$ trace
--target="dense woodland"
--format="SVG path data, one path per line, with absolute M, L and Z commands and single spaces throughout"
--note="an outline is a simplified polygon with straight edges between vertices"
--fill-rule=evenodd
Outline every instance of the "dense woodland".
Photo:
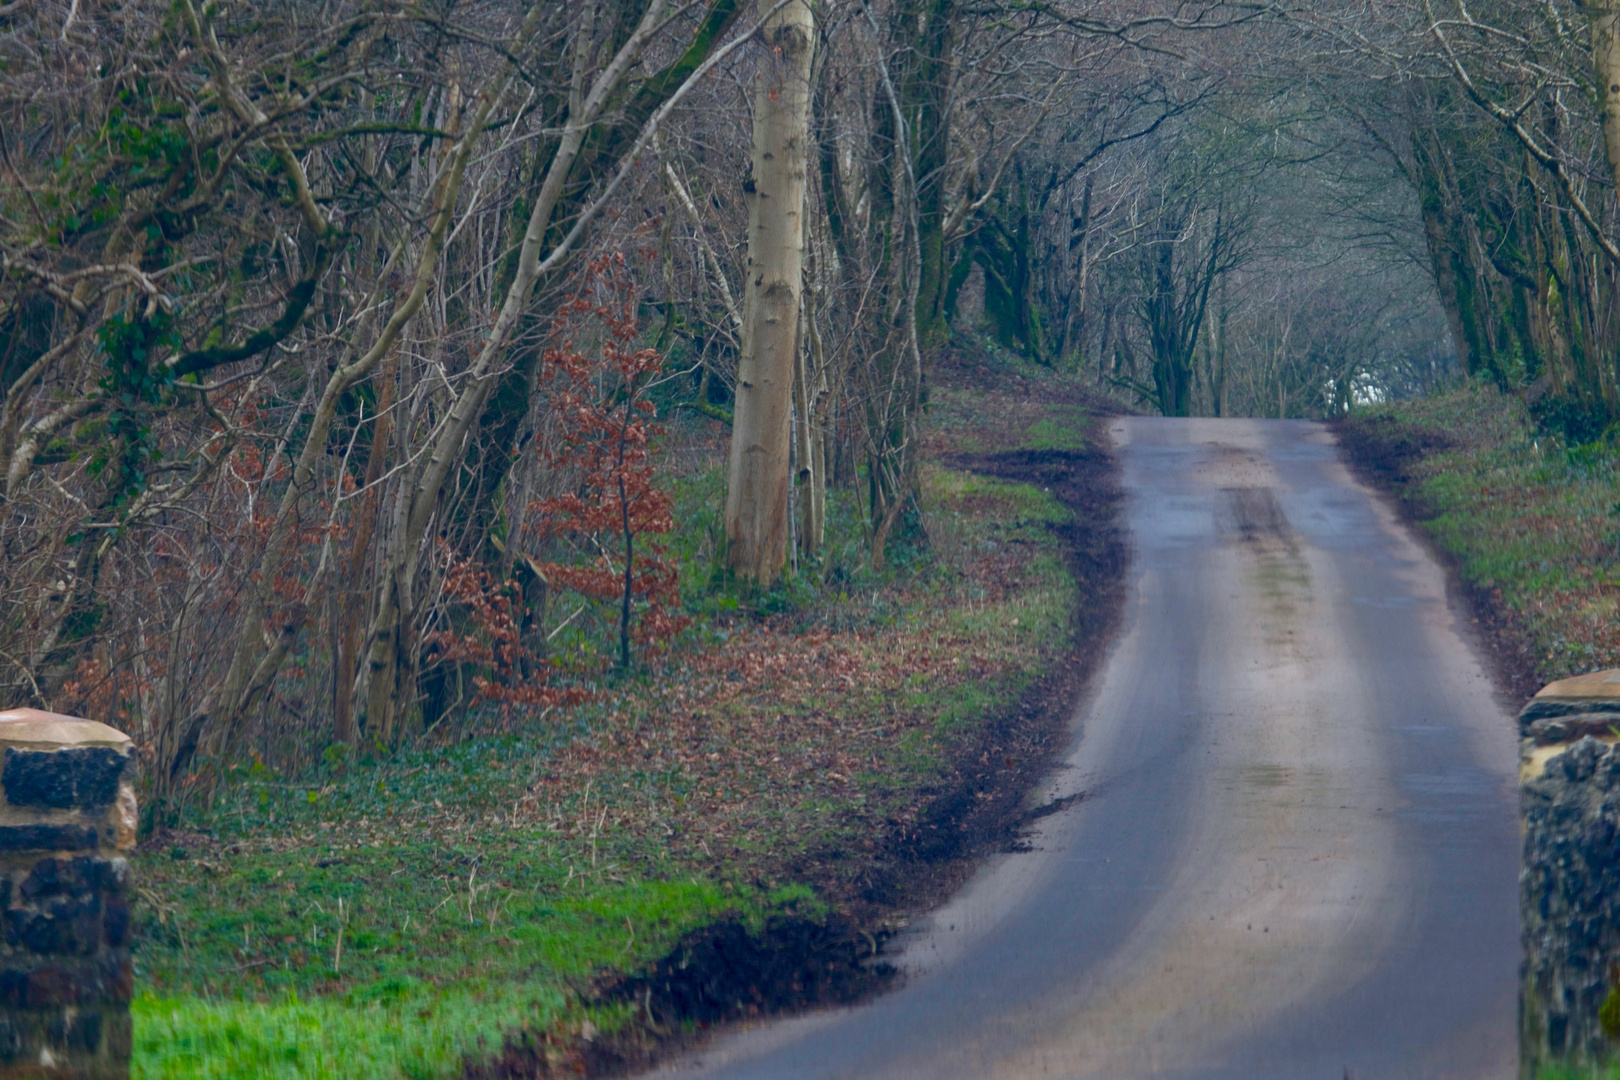
M 1323 417 L 1473 375 L 1525 398 L 1552 436 L 1574 445 L 1602 438 L 1620 412 L 1620 1 L 1600 0 L 1176 3 L 1165 0 L 889 0 L 535 0 L 14 0 L 0 6 L 0 675 L 7 700 L 106 719 L 135 734 L 156 797 L 217 777 L 222 761 L 393 745 L 472 705 L 509 713 L 563 709 L 680 635 L 684 603 L 664 539 L 679 528 L 664 479 L 674 432 L 730 429 L 729 496 L 712 581 L 744 595 L 818 566 L 829 489 L 854 493 L 873 564 L 910 522 L 932 369 L 963 335 L 980 336 L 1145 411 L 1176 415 Z

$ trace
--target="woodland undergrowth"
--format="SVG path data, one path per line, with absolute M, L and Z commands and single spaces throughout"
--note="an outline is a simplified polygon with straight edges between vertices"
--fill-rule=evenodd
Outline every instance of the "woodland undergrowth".
M 1056 378 L 1031 368 L 989 393 L 946 385 L 937 390 L 921 496 L 882 572 L 872 571 L 853 490 L 832 492 L 826 552 L 766 595 L 739 596 L 716 577 L 725 431 L 717 424 L 674 432 L 661 443 L 674 523 L 665 558 L 679 571 L 684 631 L 625 675 L 604 675 L 591 695 L 568 700 L 496 694 L 387 757 L 333 755 L 297 774 L 250 762 L 142 848 L 135 1076 L 142 1077 L 430 1077 L 454 1075 L 518 1029 L 580 1037 L 624 1023 L 628 1006 L 602 1005 L 593 988 L 654 961 L 693 928 L 730 917 L 758 923 L 777 912 L 818 919 L 851 896 L 881 836 L 908 828 L 955 749 L 1048 669 L 1066 647 L 1075 590 L 1053 531 L 1069 514 L 1049 493 L 944 467 L 951 453 L 1085 446 L 1092 419 L 1074 406 L 1030 400 L 1029 381 Z

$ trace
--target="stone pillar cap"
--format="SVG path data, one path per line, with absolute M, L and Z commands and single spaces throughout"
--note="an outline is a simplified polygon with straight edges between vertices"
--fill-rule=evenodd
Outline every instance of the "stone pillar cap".
M 130 738 L 118 730 L 99 722 L 30 708 L 0 711 L 0 746 L 30 745 L 49 747 L 105 746 L 121 749 L 131 746 Z
M 1553 682 L 1541 689 L 1534 697 L 1539 698 L 1598 699 L 1611 699 L 1620 698 L 1620 668 L 1589 673 Z M 8 714 L 0 714 L 1 720 Z

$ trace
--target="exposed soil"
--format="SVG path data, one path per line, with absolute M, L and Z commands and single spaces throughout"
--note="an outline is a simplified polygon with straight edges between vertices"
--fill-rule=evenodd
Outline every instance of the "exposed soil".
M 883 981 L 892 975 L 892 968 L 877 958 L 881 943 L 875 938 L 864 941 L 847 921 L 837 918 L 825 921 L 796 918 L 774 918 L 757 931 L 738 921 L 725 921 L 696 932 L 646 974 L 622 980 L 610 989 L 611 999 L 641 1005 L 651 1026 L 684 1021 L 706 1026 L 728 1018 L 755 1016 L 783 1008 L 845 1002 L 868 992 L 874 980 Z
M 508 1039 L 498 1058 L 468 1066 L 463 1077 L 490 1080 L 617 1075 L 644 1066 L 722 1022 L 857 1000 L 888 984 L 894 969 L 877 958 L 882 940 L 859 932 L 844 918 L 817 920 L 780 916 L 755 929 L 733 919 L 694 931 L 647 973 L 614 981 L 596 992 L 599 1003 L 627 1003 L 637 1010 L 632 1022 L 610 1037 L 598 1038 L 587 1030 L 574 1037 L 524 1031 Z
M 597 988 L 598 1002 L 640 1003 L 639 1016 L 613 1036 L 520 1032 L 511 1037 L 495 1059 L 469 1064 L 463 1076 L 482 1080 L 620 1075 L 706 1036 L 713 1025 L 819 1006 L 855 1002 L 891 986 L 895 971 L 882 960 L 882 946 L 909 917 L 935 906 L 961 885 L 978 861 L 994 851 L 1018 848 L 1024 827 L 1053 808 L 1027 808 L 1026 797 L 1070 740 L 1073 711 L 1102 657 L 1122 608 L 1128 553 L 1118 518 L 1120 491 L 1111 455 L 1098 445 L 1081 451 L 1024 451 L 940 456 L 949 466 L 1048 489 L 1074 514 L 1060 531 L 1078 596 L 1068 653 L 1052 670 L 962 747 L 944 778 L 925 796 L 924 810 L 910 821 L 887 821 L 866 851 L 820 851 L 784 862 L 780 879 L 809 883 L 838 910 L 831 920 L 778 919 L 757 935 L 733 921 L 697 930 L 646 973 Z M 1081 393 L 1041 396 L 1087 407 L 1096 415 L 1108 410 Z
M 1525 629 L 1495 590 L 1483 588 L 1464 577 L 1457 559 L 1432 542 L 1422 524 L 1433 515 L 1414 491 L 1412 467 L 1426 455 L 1446 450 L 1451 444 L 1443 433 L 1428 431 L 1415 434 L 1386 417 L 1340 419 L 1331 425 L 1353 471 L 1368 484 L 1393 496 L 1398 513 L 1447 572 L 1448 587 L 1466 614 L 1478 641 L 1484 648 L 1502 696 L 1514 711 L 1550 680 Z

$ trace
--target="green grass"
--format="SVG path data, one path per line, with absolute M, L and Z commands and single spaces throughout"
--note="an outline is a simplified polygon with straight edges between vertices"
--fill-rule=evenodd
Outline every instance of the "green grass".
M 1620 587 L 1620 451 L 1607 442 L 1567 448 L 1556 437 L 1537 430 L 1520 401 L 1479 383 L 1445 395 L 1358 411 L 1346 423 L 1373 446 L 1407 448 L 1412 453 L 1402 491 L 1439 545 L 1457 558 L 1463 574 L 1475 585 L 1495 594 L 1523 627 L 1536 650 L 1537 661 L 1548 679 L 1620 664 L 1620 619 L 1616 619 Z
M 152 1078 L 227 1078 L 402 1077 L 416 1080 L 455 1074 L 468 1052 L 498 1048 L 504 1035 L 524 1025 L 544 1030 L 570 1018 L 610 1031 L 623 1019 L 621 1007 L 582 1009 L 566 988 L 598 971 L 629 968 L 663 954 L 682 932 L 726 914 L 759 921 L 770 911 L 819 912 L 802 890 L 787 889 L 742 900 L 707 883 L 691 882 L 636 882 L 604 889 L 581 887 L 579 898 L 562 897 L 554 906 L 512 910 L 510 937 L 496 940 L 497 948 L 471 949 L 462 962 L 478 957 L 478 976 L 444 979 L 410 962 L 363 963 L 369 976 L 340 993 L 312 994 L 309 983 L 336 972 L 301 968 L 306 994 L 291 990 L 266 1001 L 191 994 L 162 997 L 143 992 L 133 1004 L 136 1033 L 134 1076 Z M 441 931 L 460 917 L 430 922 L 427 932 Z M 243 912 L 245 926 L 265 911 Z
M 666 953 L 683 933 L 725 916 L 760 921 L 770 911 L 821 912 L 800 890 L 738 890 L 698 878 L 670 880 L 630 878 L 601 851 L 578 850 L 571 861 L 557 845 L 506 835 L 475 849 L 484 861 L 465 874 L 432 873 L 432 853 L 413 848 L 373 849 L 349 857 L 344 873 L 318 866 L 321 850 L 238 859 L 243 868 L 221 877 L 207 871 L 178 880 L 147 870 L 169 899 L 164 924 L 146 926 L 139 973 L 150 989 L 135 1002 L 137 1077 L 431 1077 L 453 1075 L 468 1052 L 499 1048 L 502 1035 L 526 1024 L 544 1030 L 581 1011 L 575 989 L 603 971 L 632 970 Z M 589 1018 L 601 1029 L 614 1027 L 614 1012 L 595 1009 Z
M 136 1077 L 211 1080 L 252 1076 L 270 1078 L 340 1077 L 404 1077 L 416 1080 L 453 1074 L 466 1052 L 480 1044 L 499 1047 L 502 1035 L 524 1021 L 549 1021 L 561 1013 L 565 1000 L 553 987 L 506 986 L 477 989 L 458 987 L 425 995 L 414 987 L 401 990 L 396 998 L 376 1001 L 322 997 L 300 1000 L 293 996 L 274 1003 L 141 996 L 134 1001 Z
M 1087 432 L 1088 426 L 1084 421 L 1085 411 L 1076 406 L 1050 406 L 1049 411 L 1059 414 L 1050 418 L 1037 421 L 1027 429 L 1024 439 L 1025 448 L 1037 451 L 1082 451 L 1088 446 Z

